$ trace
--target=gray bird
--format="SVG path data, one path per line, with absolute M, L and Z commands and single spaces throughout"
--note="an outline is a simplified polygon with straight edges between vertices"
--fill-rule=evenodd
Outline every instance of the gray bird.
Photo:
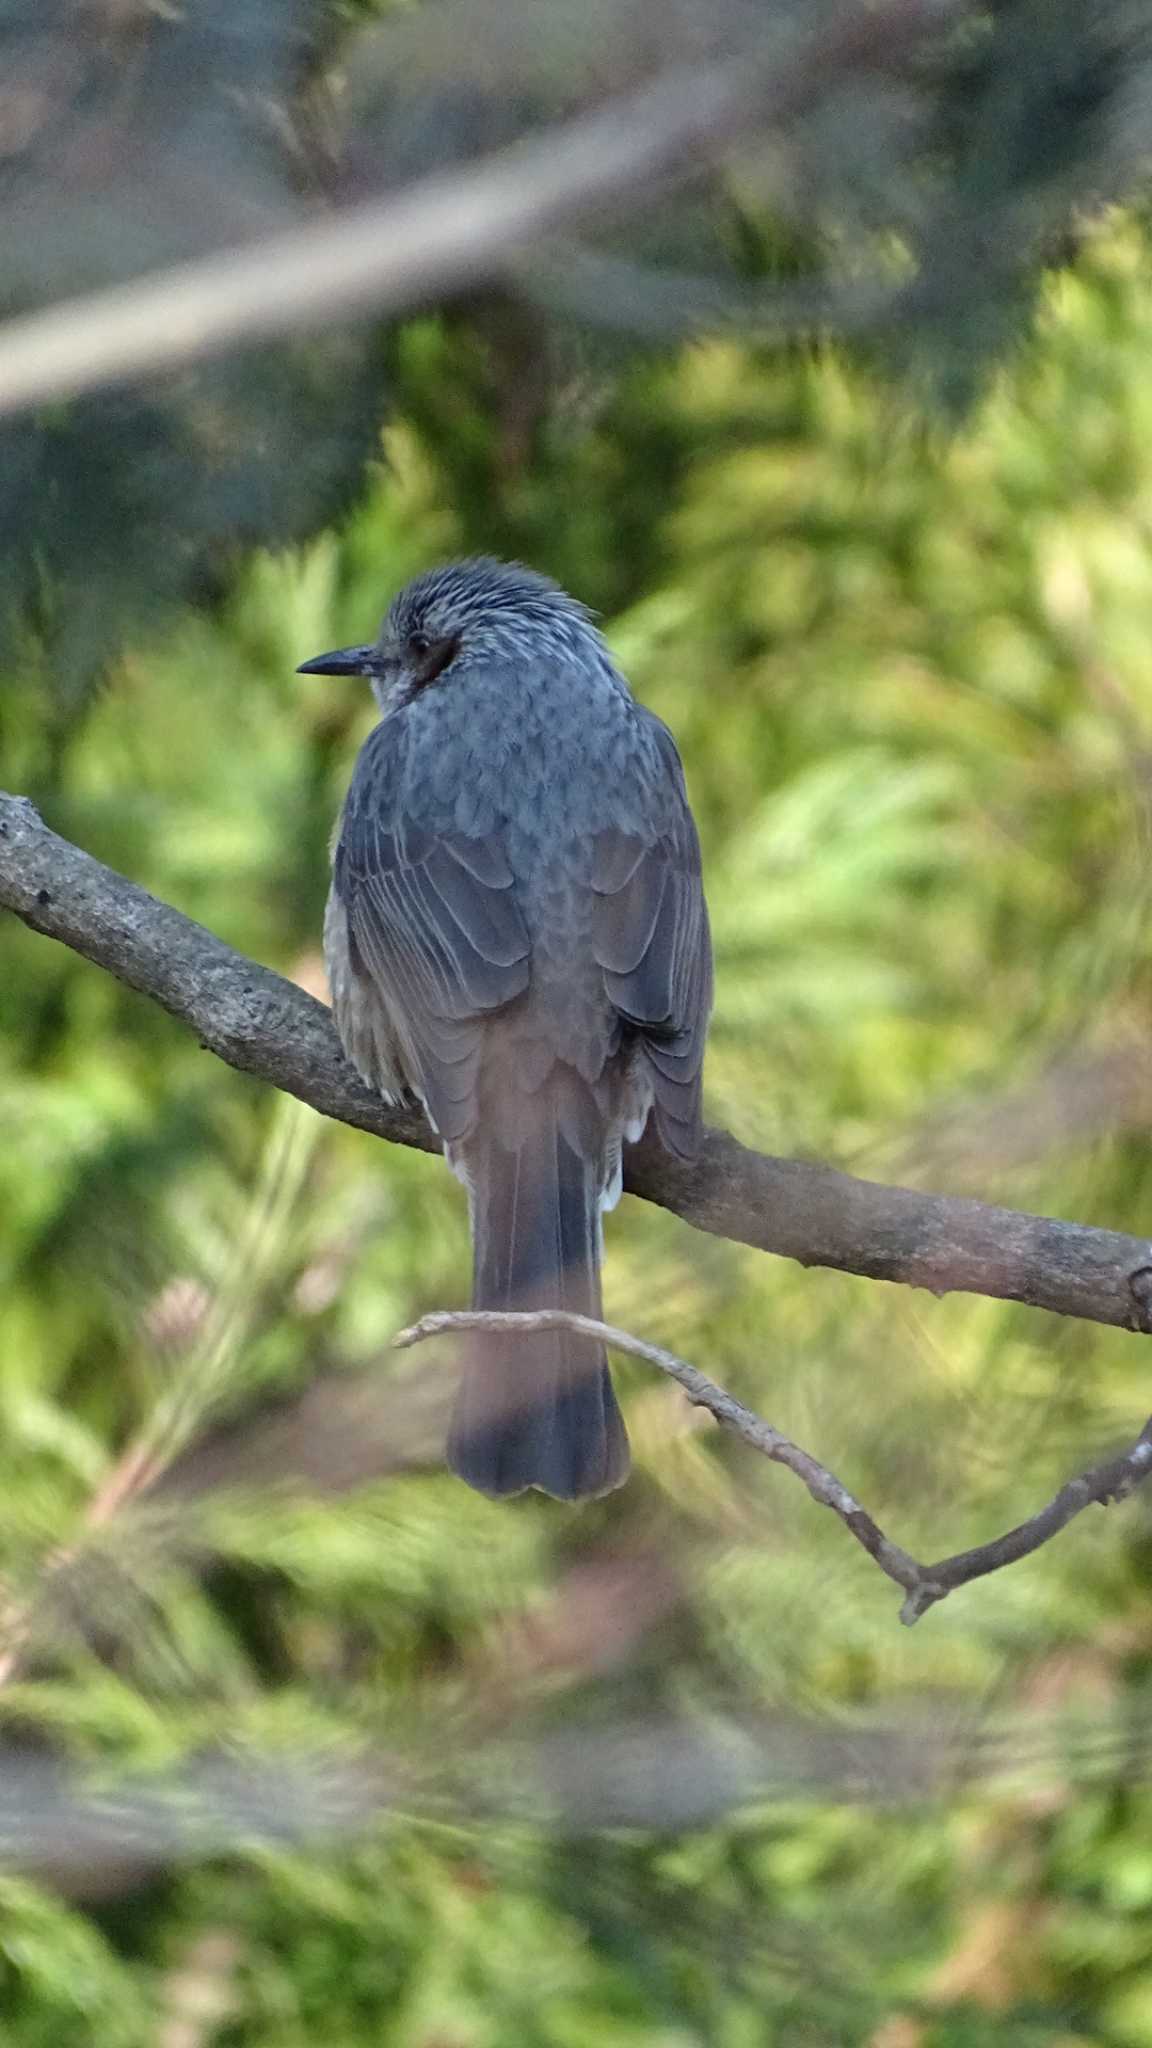
M 391 1100 L 418 1095 L 470 1200 L 476 1309 L 559 1308 L 600 1318 L 601 1212 L 620 1196 L 622 1141 L 637 1139 L 651 1116 L 666 1148 L 689 1158 L 699 1142 L 701 1065 L 712 994 L 711 951 L 697 837 L 675 744 L 665 725 L 635 702 L 584 607 L 540 573 L 481 557 L 421 574 L 393 602 L 376 643 L 336 650 L 303 664 L 300 673 L 367 676 L 383 716 L 361 750 L 336 835 L 324 941 L 337 1025 L 345 1051 L 364 1079 Z M 487 1495 L 510 1495 L 532 1486 L 564 1500 L 599 1495 L 623 1483 L 629 1448 L 601 1344 L 559 1329 L 521 1338 L 476 1333 L 469 1343 L 447 1451 L 452 1470 Z

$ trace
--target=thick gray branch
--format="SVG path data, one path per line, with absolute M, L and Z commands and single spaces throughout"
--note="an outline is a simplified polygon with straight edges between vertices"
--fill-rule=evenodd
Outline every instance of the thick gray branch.
M 739 61 L 675 72 L 502 152 L 279 235 L 10 321 L 0 328 L 0 415 L 176 366 L 234 347 L 326 326 L 354 316 L 395 315 L 495 275 L 560 234 L 696 178 L 742 136 L 784 128 L 846 75 L 901 67 L 951 25 L 954 0 L 881 0 L 869 7 L 850 0 L 841 13 L 777 62 L 752 52 Z
M 624 1181 L 629 1192 L 669 1209 L 699 1229 L 801 1262 L 929 1289 L 984 1294 L 1128 1329 L 1152 1329 L 1152 1244 L 1126 1234 L 861 1180 L 827 1167 L 755 1153 L 725 1132 L 711 1130 L 694 1165 L 673 1161 L 650 1139 L 631 1150 Z M 438 1146 L 418 1110 L 391 1110 L 365 1088 L 343 1059 L 328 1010 L 300 988 L 234 951 L 205 929 L 50 831 L 27 800 L 0 794 L 0 902 L 36 931 L 55 938 L 154 1000 L 194 1031 L 203 1046 L 232 1065 L 298 1097 L 326 1115 L 395 1142 L 432 1151 Z
M 601 1321 L 563 1310 L 517 1311 L 432 1311 L 393 1339 L 396 1348 L 407 1348 L 436 1335 L 472 1329 L 496 1329 L 516 1335 L 562 1326 L 602 1339 L 607 1345 L 656 1365 L 683 1388 L 692 1403 L 708 1410 L 716 1420 L 764 1456 L 794 1472 L 817 1503 L 832 1510 L 887 1577 L 905 1592 L 900 1619 L 909 1626 L 952 1591 L 1025 1558 L 1048 1542 L 1089 1505 L 1106 1505 L 1126 1497 L 1152 1475 L 1152 1417 L 1129 1449 L 1074 1477 L 1036 1514 L 990 1542 L 925 1565 L 888 1539 L 872 1516 L 825 1465 L 688 1362 L 668 1350 Z

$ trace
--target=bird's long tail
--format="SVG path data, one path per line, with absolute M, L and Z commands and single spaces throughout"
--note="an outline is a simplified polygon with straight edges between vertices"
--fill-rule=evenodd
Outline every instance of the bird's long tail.
M 529 1334 L 471 1333 L 466 1348 L 461 1386 L 448 1443 L 448 1465 L 465 1481 L 489 1495 L 509 1495 L 533 1487 L 566 1501 L 602 1494 L 624 1482 L 630 1464 L 627 1439 L 602 1344 L 562 1329 Z M 471 1141 L 464 1161 L 470 1178 L 474 1256 L 473 1306 L 478 1309 L 521 1310 L 560 1308 L 600 1318 L 600 1176 L 597 1163 L 574 1150 L 548 1105 L 541 1103 L 539 1117 L 516 1150 L 489 1139 Z

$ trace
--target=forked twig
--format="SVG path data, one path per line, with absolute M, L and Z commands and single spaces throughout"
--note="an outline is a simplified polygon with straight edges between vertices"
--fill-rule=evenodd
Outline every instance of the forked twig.
M 610 1346 L 654 1365 L 680 1384 L 693 1404 L 707 1409 L 717 1420 L 766 1457 L 789 1468 L 804 1484 L 815 1501 L 831 1509 L 884 1573 L 905 1591 L 900 1619 L 909 1626 L 955 1589 L 1022 1559 L 1040 1548 L 1091 1503 L 1106 1504 L 1126 1497 L 1152 1474 L 1152 1416 L 1129 1449 L 1073 1477 L 1032 1517 L 989 1542 L 925 1565 L 888 1539 L 875 1520 L 827 1467 L 684 1359 L 669 1351 L 613 1326 L 561 1309 L 532 1312 L 442 1311 L 429 1313 L 394 1337 L 394 1348 L 406 1348 L 441 1333 L 474 1329 L 504 1330 L 515 1336 L 560 1327 L 600 1339 Z

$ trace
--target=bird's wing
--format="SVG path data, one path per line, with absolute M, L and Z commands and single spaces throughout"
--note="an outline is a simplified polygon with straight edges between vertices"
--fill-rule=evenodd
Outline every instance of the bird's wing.
M 427 831 L 388 796 L 378 776 L 354 778 L 335 854 L 333 882 L 346 912 L 353 970 L 369 985 L 369 997 L 383 1002 L 430 1116 L 447 1144 L 467 1136 L 476 1114 L 476 1084 L 485 1017 L 520 994 L 529 983 L 529 938 L 513 887 L 514 878 L 498 835 L 483 838 Z
M 662 771 L 642 830 L 612 828 L 597 834 L 595 847 L 593 941 L 608 997 L 623 1021 L 635 1028 L 651 1075 L 657 1126 L 663 1142 L 679 1156 L 692 1157 L 699 1141 L 701 1067 L 712 996 L 711 948 L 697 833 L 687 801 L 679 755 L 668 729 L 652 718 Z

